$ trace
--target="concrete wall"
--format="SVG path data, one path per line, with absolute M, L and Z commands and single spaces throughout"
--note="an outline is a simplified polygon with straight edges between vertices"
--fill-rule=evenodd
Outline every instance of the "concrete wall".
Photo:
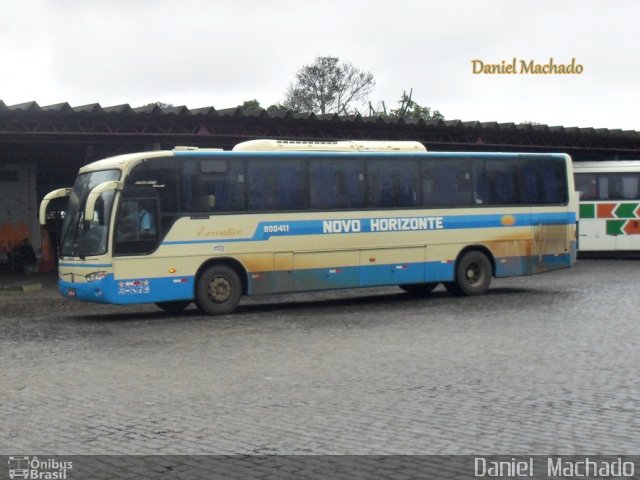
M 37 166 L 33 164 L 0 164 L 0 252 L 6 252 L 11 250 L 25 238 L 29 239 L 37 253 L 41 245 L 40 230 L 37 217 L 38 213 L 38 205 L 36 195 L 36 184 Z

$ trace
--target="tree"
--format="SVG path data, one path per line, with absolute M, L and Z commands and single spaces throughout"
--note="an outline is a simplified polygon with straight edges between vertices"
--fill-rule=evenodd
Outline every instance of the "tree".
M 264 110 L 260 103 L 257 99 L 250 100 L 244 101 L 242 105 L 237 105 L 244 114 L 252 114 L 259 113 Z M 283 105 L 279 104 L 270 105 L 266 110 L 268 113 L 285 112 L 289 109 Z
M 149 103 L 142 106 L 141 108 L 156 106 L 162 110 L 162 111 L 169 110 L 173 108 L 173 104 L 166 103 L 158 101 L 157 102 Z
M 357 112 L 357 107 L 366 103 L 375 83 L 373 75 L 369 72 L 362 71 L 349 63 L 339 63 L 339 57 L 317 57 L 312 64 L 305 65 L 296 73 L 295 80 L 288 88 L 283 106 L 295 112 L 312 112 L 318 114 L 325 114 L 329 113 L 346 114 Z
M 391 118 L 435 119 L 444 119 L 444 116 L 437 110 L 433 110 L 429 107 L 420 105 L 412 99 L 412 88 L 408 95 L 404 90 L 399 101 L 398 99 L 398 107 L 387 112 L 384 102 L 383 101 L 381 109 L 375 109 L 370 105 L 370 114 Z
M 249 113 L 257 111 L 261 109 L 260 103 L 257 99 L 254 99 L 250 100 L 244 101 L 242 105 L 239 105 L 239 108 L 245 113 Z

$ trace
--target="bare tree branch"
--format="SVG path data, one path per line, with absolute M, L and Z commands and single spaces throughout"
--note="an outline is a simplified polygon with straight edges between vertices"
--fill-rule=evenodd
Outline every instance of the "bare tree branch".
M 321 114 L 333 113 L 346 114 L 356 112 L 359 106 L 365 106 L 375 83 L 373 76 L 370 72 L 362 72 L 351 64 L 347 63 L 340 64 L 338 57 L 317 57 L 313 63 L 302 67 L 296 74 L 295 81 L 289 85 L 283 105 L 294 111 L 301 112 L 311 112 Z

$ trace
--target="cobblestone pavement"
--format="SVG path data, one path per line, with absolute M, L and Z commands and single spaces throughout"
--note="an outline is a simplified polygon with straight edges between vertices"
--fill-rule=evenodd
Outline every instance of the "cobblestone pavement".
M 117 307 L 68 302 L 58 297 L 51 282 L 35 293 L 0 293 L 0 454 L 262 454 L 553 454 L 638 453 L 640 442 L 640 315 L 638 311 L 639 260 L 581 260 L 574 269 L 532 277 L 496 280 L 486 296 L 456 299 L 440 288 L 429 298 L 414 299 L 395 287 L 245 299 L 236 314 L 212 319 L 192 309 L 180 316 L 170 316 L 151 306 Z

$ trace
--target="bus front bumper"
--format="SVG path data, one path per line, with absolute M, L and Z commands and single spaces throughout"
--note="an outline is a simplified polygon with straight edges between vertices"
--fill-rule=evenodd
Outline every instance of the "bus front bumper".
M 114 282 L 112 273 L 103 278 L 103 279 L 91 282 L 73 282 L 60 279 L 58 283 L 59 292 L 64 298 L 89 302 L 108 303 L 113 303 L 109 300 L 110 294 L 113 289 Z
M 126 279 L 115 280 L 113 274 L 111 273 L 99 280 L 88 282 L 72 282 L 60 279 L 58 285 L 60 293 L 64 298 L 98 303 L 113 304 L 130 304 L 151 303 L 193 299 L 194 293 L 194 277 L 173 277 Z

